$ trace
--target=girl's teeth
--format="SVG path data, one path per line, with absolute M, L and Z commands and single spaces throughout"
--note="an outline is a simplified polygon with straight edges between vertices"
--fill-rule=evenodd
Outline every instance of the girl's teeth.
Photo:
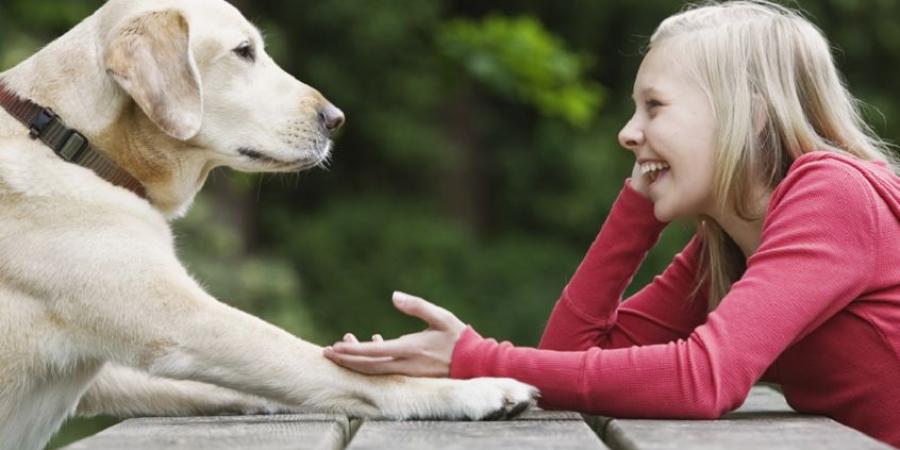
M 664 170 L 669 168 L 668 164 L 662 163 L 647 163 L 641 166 L 641 173 L 645 175 Z

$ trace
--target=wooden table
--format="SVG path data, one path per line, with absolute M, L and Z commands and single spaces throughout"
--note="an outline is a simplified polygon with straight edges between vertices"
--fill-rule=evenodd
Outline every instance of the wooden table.
M 800 415 L 791 410 L 779 393 L 771 388 L 757 386 L 741 408 L 716 421 L 630 420 L 585 416 L 571 412 L 531 411 L 516 420 L 495 422 L 407 421 L 362 420 L 334 414 L 308 414 L 265 416 L 234 416 L 131 419 L 64 448 L 64 450 L 205 450 L 210 449 L 295 450 L 446 449 L 463 450 L 500 449 L 613 449 L 617 450 L 682 449 L 890 449 L 893 448 L 825 417 Z

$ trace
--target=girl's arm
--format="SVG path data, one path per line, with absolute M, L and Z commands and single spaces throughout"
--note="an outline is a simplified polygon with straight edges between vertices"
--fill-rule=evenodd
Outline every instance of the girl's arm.
M 796 168 L 773 195 L 758 250 L 749 258 L 746 272 L 703 325 L 695 329 L 686 339 L 669 343 L 617 349 L 594 348 L 584 351 L 560 351 L 520 348 L 480 337 L 470 328 L 464 331 L 452 354 L 451 376 L 458 378 L 482 376 L 511 376 L 542 389 L 543 406 L 625 417 L 715 418 L 741 404 L 752 386 L 783 351 L 861 295 L 875 270 L 877 226 L 871 189 L 861 175 L 838 163 L 823 159 Z
M 694 291 L 700 245 L 696 236 L 675 259 L 661 276 L 623 303 L 621 297 L 647 253 L 657 241 L 665 225 L 654 218 L 652 202 L 641 195 L 627 181 L 598 235 L 556 304 L 546 327 L 539 347 L 543 349 L 562 350 L 585 350 L 592 347 L 615 348 L 666 342 L 685 337 L 704 320 L 706 311 L 705 290 L 701 290 L 694 299 L 690 294 Z

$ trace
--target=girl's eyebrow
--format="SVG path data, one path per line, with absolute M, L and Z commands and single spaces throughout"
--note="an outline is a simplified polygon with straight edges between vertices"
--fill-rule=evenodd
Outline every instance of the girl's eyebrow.
M 633 94 L 632 97 L 633 100 L 636 101 L 638 96 L 646 97 L 647 96 L 659 95 L 660 91 L 654 86 L 650 86 L 640 89 L 639 95 Z

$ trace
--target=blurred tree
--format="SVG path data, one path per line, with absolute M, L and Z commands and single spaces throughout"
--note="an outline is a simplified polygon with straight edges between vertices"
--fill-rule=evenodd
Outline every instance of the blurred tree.
M 478 22 L 465 19 L 455 19 L 447 22 L 436 32 L 436 43 L 438 51 L 463 68 L 466 75 L 484 83 L 505 97 L 516 98 L 534 106 L 544 115 L 561 117 L 572 125 L 584 126 L 592 119 L 600 102 L 600 90 L 597 84 L 584 79 L 586 65 L 584 59 L 567 51 L 558 38 L 549 33 L 534 17 L 525 16 L 513 18 L 492 15 Z

